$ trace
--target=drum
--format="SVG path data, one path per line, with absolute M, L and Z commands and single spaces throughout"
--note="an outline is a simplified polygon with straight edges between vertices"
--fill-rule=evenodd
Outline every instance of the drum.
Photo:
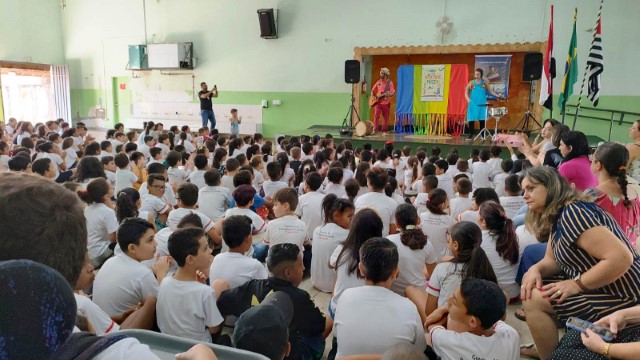
M 508 113 L 508 109 L 505 107 L 496 107 L 488 109 L 488 112 L 491 117 L 501 117 L 507 114 Z
M 359 121 L 355 124 L 354 129 L 355 136 L 362 137 L 373 134 L 374 126 L 372 122 L 370 121 Z

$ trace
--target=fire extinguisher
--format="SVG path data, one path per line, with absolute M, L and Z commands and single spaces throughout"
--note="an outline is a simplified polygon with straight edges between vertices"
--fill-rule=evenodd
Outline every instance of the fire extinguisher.
M 365 76 L 362 84 L 362 93 L 365 94 L 367 93 L 367 83 L 366 78 Z

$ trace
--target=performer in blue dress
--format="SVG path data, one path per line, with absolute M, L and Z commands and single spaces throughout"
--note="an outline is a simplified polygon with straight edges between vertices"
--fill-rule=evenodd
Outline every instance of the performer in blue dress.
M 471 139 L 473 135 L 474 126 L 471 122 L 480 122 L 480 131 L 484 128 L 487 117 L 487 107 L 482 105 L 487 104 L 487 94 L 490 94 L 500 99 L 504 98 L 503 96 L 496 93 L 491 89 L 488 82 L 483 77 L 483 70 L 480 68 L 476 68 L 474 74 L 474 80 L 470 81 L 466 87 L 465 96 L 468 103 L 467 117 L 467 121 L 465 125 L 465 131 Z

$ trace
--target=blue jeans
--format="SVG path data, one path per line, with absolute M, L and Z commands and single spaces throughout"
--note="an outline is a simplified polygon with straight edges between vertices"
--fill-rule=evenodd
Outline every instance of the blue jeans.
M 201 110 L 200 115 L 201 115 L 202 123 L 202 127 L 208 127 L 209 122 L 211 122 L 211 126 L 209 128 L 210 131 L 214 129 L 216 125 L 216 121 L 215 116 L 213 110 Z
M 253 247 L 253 258 L 256 259 L 261 262 L 265 262 L 265 261 L 267 257 L 269 248 L 267 245 L 263 244 L 254 244 Z
M 521 283 L 524 275 L 529 269 L 531 267 L 543 259 L 547 248 L 547 242 L 543 243 L 534 244 L 530 245 L 525 248 L 522 255 L 517 273 L 516 280 L 517 283 Z

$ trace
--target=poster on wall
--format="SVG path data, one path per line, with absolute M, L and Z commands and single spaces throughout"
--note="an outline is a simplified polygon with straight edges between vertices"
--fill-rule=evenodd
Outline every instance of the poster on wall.
M 479 68 L 483 70 L 483 75 L 485 80 L 494 92 L 507 98 L 508 97 L 509 79 L 511 59 L 512 55 L 475 55 L 475 64 L 474 69 Z M 494 96 L 488 93 L 486 97 L 490 100 L 497 100 Z
M 422 65 L 422 72 L 421 95 L 420 100 L 432 102 L 444 100 L 445 86 L 445 65 Z

